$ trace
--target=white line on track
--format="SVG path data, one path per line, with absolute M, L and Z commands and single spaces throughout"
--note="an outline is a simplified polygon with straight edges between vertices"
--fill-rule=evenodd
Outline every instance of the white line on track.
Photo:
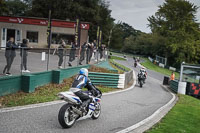
M 143 120 L 127 128 L 117 132 L 115 133 L 127 133 L 143 125 L 151 120 L 163 110 L 167 107 L 173 103 L 176 98 L 174 94 L 170 92 L 171 96 L 172 94 L 172 99 L 166 104 L 157 110 L 150 116 Z

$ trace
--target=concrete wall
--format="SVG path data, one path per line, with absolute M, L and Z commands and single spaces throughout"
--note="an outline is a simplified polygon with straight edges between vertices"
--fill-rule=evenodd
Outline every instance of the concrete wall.
M 46 26 L 32 25 L 24 24 L 20 24 L 8 23 L 0 22 L 0 47 L 1 45 L 2 47 L 1 42 L 2 36 L 1 38 L 2 33 L 1 32 L 2 32 L 2 28 L 15 29 L 21 30 L 22 32 L 22 39 L 25 38 L 26 38 L 27 31 L 37 31 L 38 33 L 38 43 L 31 43 L 29 44 L 33 47 L 47 47 L 47 28 Z M 75 33 L 75 29 L 73 28 L 68 28 L 56 27 L 52 27 L 52 33 L 62 33 L 72 35 L 76 34 Z M 81 44 L 82 44 L 87 41 L 88 34 L 88 30 L 81 30 Z

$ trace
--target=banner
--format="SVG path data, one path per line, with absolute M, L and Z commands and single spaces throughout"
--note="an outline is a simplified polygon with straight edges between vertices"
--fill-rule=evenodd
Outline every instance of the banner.
M 79 45 L 77 46 L 80 47 L 80 36 L 81 38 L 80 33 L 81 32 L 80 25 L 80 20 L 78 18 L 76 21 L 75 34 L 75 44 Z
M 100 31 L 100 27 L 98 25 L 97 32 L 97 48 L 99 48 L 99 39 Z
M 101 48 L 102 44 L 102 31 L 100 29 L 99 41 L 99 45 Z

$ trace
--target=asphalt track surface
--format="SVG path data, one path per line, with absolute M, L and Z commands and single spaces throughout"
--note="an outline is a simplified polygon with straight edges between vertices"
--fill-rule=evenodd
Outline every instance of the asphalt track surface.
M 172 97 L 170 93 L 163 89 L 160 85 L 163 79 L 163 75 L 149 70 L 147 70 L 148 74 L 147 80 L 145 85 L 141 89 L 137 84 L 133 89 L 120 93 L 109 95 L 103 96 L 101 104 L 102 106 L 102 111 L 101 115 L 98 120 L 93 120 L 89 118 L 84 120 L 77 121 L 73 127 L 69 129 L 63 129 L 59 124 L 57 116 L 60 108 L 63 104 L 58 104 L 29 109 L 7 112 L 0 113 L 0 132 L 3 133 L 65 133 L 113 133 L 119 131 L 135 124 L 146 118 L 154 113 L 158 109 L 167 103 Z M 116 61 L 135 70 L 136 76 L 139 68 L 133 68 L 133 59 L 130 58 L 126 61 Z

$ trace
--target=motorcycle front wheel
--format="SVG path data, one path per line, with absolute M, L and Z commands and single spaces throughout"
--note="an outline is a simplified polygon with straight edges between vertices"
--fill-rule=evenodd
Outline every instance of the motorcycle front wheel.
M 96 110 L 95 108 L 94 113 L 91 118 L 94 119 L 98 119 L 101 113 L 101 106 L 99 102 L 96 106 Z
M 139 84 L 142 89 L 143 84 L 142 81 L 139 81 Z
M 71 107 L 73 105 L 68 104 L 64 104 L 66 105 L 63 105 L 60 109 L 58 116 L 58 120 L 60 124 L 63 128 L 69 128 L 73 126 L 76 121 L 76 118 L 74 117 L 74 113 Z

